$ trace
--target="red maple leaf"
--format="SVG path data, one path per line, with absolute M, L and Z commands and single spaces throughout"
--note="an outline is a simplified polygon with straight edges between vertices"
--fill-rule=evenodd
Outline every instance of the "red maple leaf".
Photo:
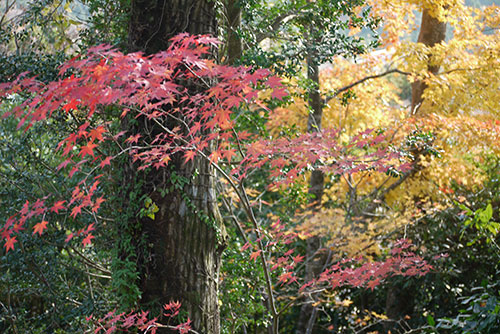
M 190 323 L 191 325 L 191 321 L 188 316 L 188 318 L 187 321 L 176 326 L 176 330 L 179 331 L 180 334 L 185 334 L 189 333 L 189 332 L 191 328 Z
M 102 168 L 103 168 L 107 165 L 110 165 L 110 161 L 111 161 L 113 157 L 107 156 L 109 157 L 107 157 L 103 160 L 101 161 L 100 166 Z
M 137 134 L 132 136 L 131 136 L 124 141 L 128 142 L 132 143 L 130 144 L 137 143 L 139 139 L 141 136 L 141 134 Z
M 42 221 L 42 222 L 35 224 L 34 229 L 33 227 L 33 232 L 32 234 L 38 233 L 40 236 L 44 233 L 43 232 L 47 227 L 48 222 L 46 221 Z
M 16 233 L 22 230 L 24 230 L 24 226 L 23 228 L 22 224 L 19 223 L 15 223 L 13 226 L 12 231 Z
M 191 150 L 190 151 L 186 151 L 184 155 L 185 160 L 184 163 L 186 163 L 193 159 L 196 154 L 196 152 Z
M 87 155 L 94 157 L 94 154 L 93 149 L 98 146 L 91 141 L 86 144 L 85 146 L 81 147 L 80 154 L 79 154 L 82 158 L 86 156 Z
M 105 131 L 107 130 L 103 127 L 105 126 L 100 126 L 96 128 L 91 130 L 89 133 L 89 136 L 93 142 L 95 140 L 103 141 L 103 133 L 107 132 Z
M 75 234 L 71 233 L 66 237 L 65 242 L 67 243 L 75 236 L 73 235 Z
M 72 209 L 71 216 L 74 218 L 79 214 L 81 213 L 81 210 L 83 206 L 82 205 L 78 205 L 80 206 L 77 206 Z
M 283 88 L 279 89 L 274 89 L 271 95 L 272 98 L 276 98 L 280 100 L 283 100 L 283 97 L 288 96 L 288 95 L 287 91 Z
M 65 167 L 72 162 L 70 161 L 72 160 L 68 159 L 66 160 L 60 164 L 58 165 L 57 170 L 58 172 L 61 169 L 65 168 Z
M 14 250 L 14 245 L 17 241 L 15 236 L 13 237 L 7 237 L 7 241 L 5 242 L 4 247 L 6 248 L 6 252 L 7 254 L 10 249 Z
M 255 262 L 258 256 L 260 255 L 261 251 L 262 250 L 258 250 L 256 251 L 251 253 L 250 258 L 252 260 Z
M 268 78 L 266 83 L 268 87 L 272 88 L 281 87 L 282 85 L 280 77 L 272 76 Z
M 91 234 L 88 234 L 83 240 L 82 242 L 83 246 L 86 246 L 91 244 L 92 243 L 91 240 L 95 237 Z
M 173 317 L 177 315 L 178 314 L 181 307 L 181 303 L 177 301 L 172 301 L 169 303 L 164 305 L 163 307 L 166 313 L 163 314 L 167 317 Z
M 80 167 L 76 166 L 72 168 L 69 174 L 68 173 L 69 178 L 72 178 L 75 173 L 80 169 L 78 168 Z
M 61 210 L 66 208 L 64 206 L 63 204 L 67 201 L 61 200 L 63 201 L 59 201 L 55 203 L 54 204 L 51 209 L 52 212 L 58 213 L 60 209 Z
M 28 213 L 29 207 L 29 201 L 27 200 L 23 206 L 23 207 L 20 212 L 21 215 L 26 215 Z
M 92 231 L 95 230 L 94 223 L 91 223 L 93 224 L 88 225 L 84 233 L 87 234 Z
M 77 138 L 81 138 L 83 136 L 87 136 L 88 132 L 86 130 L 90 125 L 90 123 L 89 122 L 85 122 L 78 128 L 77 137 Z
M 92 207 L 92 212 L 97 212 L 100 207 L 100 205 L 106 200 L 102 197 L 100 197 L 96 199 L 94 205 Z
M 76 110 L 78 105 L 78 101 L 76 99 L 72 99 L 71 101 L 63 106 L 63 109 L 66 113 L 67 112 L 70 110 Z

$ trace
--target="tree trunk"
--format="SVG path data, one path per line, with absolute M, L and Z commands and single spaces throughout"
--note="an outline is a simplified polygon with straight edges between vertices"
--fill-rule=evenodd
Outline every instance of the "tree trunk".
M 413 312 L 415 293 L 414 288 L 403 285 L 405 284 L 392 282 L 388 287 L 386 301 L 386 314 L 389 319 L 397 321 L 407 315 L 411 315 Z M 446 32 L 446 23 L 440 21 L 436 18 L 430 15 L 428 10 L 424 9 L 422 16 L 422 20 L 419 34 L 417 42 L 425 45 L 431 47 L 444 41 Z M 427 86 L 423 81 L 415 81 L 412 85 L 412 100 L 411 111 L 413 114 L 422 113 L 422 105 L 424 102 L 423 93 Z M 440 65 L 428 63 L 428 69 L 430 73 L 437 74 L 439 70 Z M 394 322 L 385 322 L 385 330 L 388 331 L 395 327 Z M 415 154 L 416 159 L 413 166 L 418 166 L 420 158 L 420 154 Z
M 226 0 L 225 6 L 227 19 L 228 28 L 227 45 L 227 63 L 231 65 L 236 61 L 241 58 L 243 48 L 241 39 L 238 34 L 238 30 L 241 24 L 241 15 L 240 0 Z
M 319 76 L 319 68 L 316 55 L 313 51 L 309 51 L 306 61 L 307 63 L 307 75 L 309 80 L 313 83 L 314 87 L 309 93 L 308 102 L 310 109 L 307 128 L 308 132 L 316 132 L 321 130 L 323 108 L 323 104 L 320 93 Z M 325 261 L 324 256 L 320 251 L 321 246 L 321 240 L 319 236 L 312 236 L 306 240 L 306 254 L 305 273 L 306 281 L 309 281 L 321 273 Z M 311 334 L 317 317 L 317 311 L 313 304 L 317 299 L 316 295 L 306 296 L 305 303 L 301 308 L 296 330 L 296 334 Z M 311 209 L 313 212 L 321 207 L 321 201 L 324 189 L 324 173 L 318 170 L 314 170 L 311 174 L 308 193 L 313 196 L 310 201 Z M 311 27 L 311 35 L 313 32 L 314 27 Z
M 159 207 L 154 220 L 148 217 L 137 218 L 147 248 L 141 250 L 139 268 L 141 296 L 141 306 L 155 307 L 173 301 L 180 301 L 192 322 L 193 329 L 203 334 L 218 334 L 220 330 L 218 299 L 219 272 L 224 240 L 224 228 L 216 201 L 214 171 L 209 162 L 199 156 L 194 158 L 191 163 L 184 164 L 179 154 L 173 156 L 170 165 L 163 169 L 140 172 L 133 165 L 128 172 L 129 176 L 140 175 L 143 181 L 139 190 L 143 198 L 148 197 Z M 213 1 L 205 0 L 133 0 L 132 5 L 129 32 L 129 45 L 130 51 L 140 50 L 148 54 L 154 53 L 167 48 L 169 39 L 182 32 L 193 34 L 216 34 L 216 18 Z M 145 138 L 153 138 L 160 129 L 144 118 L 139 118 L 136 125 L 129 127 L 129 131 L 139 133 Z M 199 92 L 199 85 L 187 83 L 190 95 Z M 165 120 L 164 125 L 171 128 L 176 126 L 177 121 Z
M 213 36 L 217 36 L 217 26 L 214 2 L 207 0 L 133 0 L 132 3 L 130 24 L 129 25 L 129 46 L 132 51 L 139 50 L 143 51 L 147 54 L 155 53 L 166 48 L 169 42 L 169 39 L 180 33 L 185 32 L 192 34 L 209 34 Z
M 446 23 L 442 22 L 430 15 L 429 11 L 425 9 L 422 14 L 422 20 L 418 39 L 418 43 L 422 43 L 431 47 L 444 41 L 446 33 Z M 411 109 L 412 113 L 416 113 L 420 108 L 423 102 L 423 93 L 426 87 L 425 83 L 421 81 L 415 81 L 412 85 L 412 100 Z M 435 64 L 429 64 L 428 69 L 432 74 L 437 74 L 440 66 Z

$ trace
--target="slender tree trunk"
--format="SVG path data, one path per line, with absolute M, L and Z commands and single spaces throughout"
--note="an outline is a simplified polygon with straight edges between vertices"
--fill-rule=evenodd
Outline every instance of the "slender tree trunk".
M 415 293 L 414 288 L 406 286 L 401 282 L 397 281 L 389 285 L 386 300 L 386 314 L 389 319 L 394 320 L 398 320 L 413 313 Z M 446 23 L 440 21 L 436 18 L 430 15 L 429 11 L 425 9 L 422 14 L 422 20 L 418 39 L 418 43 L 422 43 L 431 47 L 444 41 L 446 32 Z M 411 109 L 412 113 L 424 113 L 422 106 L 424 102 L 423 93 L 427 86 L 423 81 L 415 81 L 412 85 L 412 104 Z M 430 73 L 437 74 L 439 70 L 440 65 L 428 63 L 428 69 Z M 384 327 L 388 331 L 394 328 L 394 322 L 387 322 Z M 414 166 L 418 166 L 421 154 L 417 154 Z
M 242 44 L 241 38 L 238 34 L 238 30 L 241 24 L 241 15 L 240 0 L 226 0 L 225 6 L 227 19 L 228 28 L 227 45 L 227 63 L 231 65 L 236 61 L 241 58 L 243 49 Z
M 151 307 L 162 305 L 171 301 L 180 301 L 192 322 L 192 326 L 196 331 L 206 334 L 218 334 L 220 330 L 218 299 L 219 271 L 224 238 L 224 229 L 216 201 L 214 172 L 209 162 L 200 157 L 195 157 L 191 163 L 184 164 L 181 156 L 175 155 L 167 169 L 140 172 L 132 165 L 128 171 L 129 175 L 140 175 L 143 181 L 140 190 L 141 194 L 150 198 L 159 208 L 154 220 L 147 217 L 138 218 L 142 235 L 145 240 L 146 249 L 140 249 L 142 262 L 139 266 L 141 297 L 141 305 Z M 213 1 L 205 0 L 133 0 L 129 30 L 129 46 L 132 51 L 140 50 L 148 54 L 154 53 L 167 48 L 169 39 L 181 32 L 187 32 L 193 34 L 216 34 L 216 18 Z M 130 131 L 140 133 L 144 137 L 154 137 L 159 130 L 152 122 L 140 117 L 136 124 L 129 127 Z M 189 93 L 194 94 L 201 89 L 193 83 L 191 88 L 187 82 Z M 164 125 L 172 128 L 177 125 L 172 119 L 164 120 Z
M 430 15 L 429 11 L 425 9 L 422 14 L 422 20 L 418 39 L 418 43 L 422 43 L 431 47 L 444 41 L 446 33 L 446 23 L 440 21 L 436 18 Z M 425 83 L 421 81 L 415 81 L 412 85 L 412 102 L 411 109 L 412 113 L 416 113 L 420 108 L 423 102 L 423 93 L 426 87 Z M 440 66 L 435 64 L 429 64 L 428 69 L 432 74 L 437 74 Z
M 310 50 L 306 60 L 307 64 L 307 77 L 313 83 L 314 87 L 309 93 L 309 97 L 308 102 L 310 109 L 307 126 L 308 132 L 316 132 L 321 130 L 323 108 L 323 104 L 320 93 L 319 76 L 319 68 L 316 55 Z M 321 272 L 324 264 L 324 256 L 319 251 L 321 247 L 321 240 L 319 236 L 314 236 L 307 239 L 306 244 L 306 254 L 305 275 L 306 281 L 311 280 Z M 296 334 L 310 334 L 316 321 L 317 315 L 317 311 L 313 304 L 316 300 L 316 296 L 312 295 L 306 297 L 305 302 L 301 308 L 296 330 Z M 321 207 L 321 201 L 324 189 L 324 173 L 318 170 L 314 170 L 311 174 L 309 186 L 309 194 L 312 195 L 311 202 L 311 210 L 314 211 Z M 313 27 L 311 27 L 311 35 L 314 35 Z
M 309 96 L 308 103 L 311 110 L 309 114 L 307 128 L 308 132 L 317 132 L 321 130 L 323 109 L 323 102 L 320 95 L 319 68 L 316 58 L 314 54 L 307 57 L 307 67 L 308 79 L 312 81 L 314 85 L 314 89 L 309 92 Z M 313 195 L 311 206 L 316 209 L 321 207 L 321 202 L 324 189 L 324 173 L 318 170 L 314 170 L 311 175 L 309 190 L 309 194 Z

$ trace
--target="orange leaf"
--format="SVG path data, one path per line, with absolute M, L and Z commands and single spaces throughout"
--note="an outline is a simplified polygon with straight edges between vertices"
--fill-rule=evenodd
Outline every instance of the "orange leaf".
M 86 146 L 81 147 L 80 154 L 82 158 L 86 156 L 87 154 L 93 157 L 94 157 L 94 154 L 93 149 L 98 146 L 91 141 L 84 145 Z
M 102 126 L 100 126 L 96 128 L 91 130 L 89 133 L 89 135 L 92 141 L 95 140 L 103 141 L 103 133 L 107 132 L 106 131 L 106 129 Z
M 100 167 L 102 168 L 106 166 L 106 165 L 110 165 L 110 160 L 111 162 L 112 157 L 109 156 L 107 157 L 102 161 L 101 160 Z
M 48 222 L 46 221 L 42 221 L 34 226 L 34 230 L 32 234 L 38 233 L 41 236 L 43 232 L 47 227 Z
M 193 159 L 196 154 L 196 152 L 194 151 L 186 151 L 184 155 L 185 160 L 184 163 L 186 163 Z
M 7 241 L 5 242 L 4 247 L 6 248 L 6 252 L 7 254 L 10 249 L 14 250 L 14 244 L 17 242 L 16 237 L 7 237 Z
M 250 260 L 251 259 L 255 262 L 258 256 L 260 255 L 261 251 L 262 250 L 257 250 L 259 251 L 252 252 L 250 256 Z

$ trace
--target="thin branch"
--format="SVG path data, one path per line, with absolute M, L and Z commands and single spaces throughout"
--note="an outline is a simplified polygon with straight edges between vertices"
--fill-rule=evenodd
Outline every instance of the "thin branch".
M 412 73 L 402 71 L 398 69 L 392 69 L 382 73 L 365 77 L 348 85 L 341 88 L 337 89 L 331 94 L 327 95 L 324 99 L 324 104 L 326 104 L 332 99 L 339 95 L 339 94 L 352 88 L 355 86 L 360 84 L 368 80 L 379 78 L 394 73 L 398 73 L 404 75 L 411 75 Z
M 291 10 L 276 17 L 274 21 L 269 25 L 270 30 L 269 28 L 266 32 L 258 33 L 256 36 L 255 44 L 257 45 L 265 39 L 272 36 L 281 26 L 284 21 L 289 18 L 292 17 L 296 16 L 300 11 L 310 5 L 310 3 L 308 3 L 294 10 Z
M 100 266 L 100 265 L 89 259 L 75 248 L 71 246 L 68 246 L 71 250 L 75 252 L 78 256 L 82 258 L 86 264 L 93 268 L 98 270 L 105 274 L 109 275 L 113 274 L 108 270 Z M 71 255 L 71 252 L 69 252 L 67 253 Z

